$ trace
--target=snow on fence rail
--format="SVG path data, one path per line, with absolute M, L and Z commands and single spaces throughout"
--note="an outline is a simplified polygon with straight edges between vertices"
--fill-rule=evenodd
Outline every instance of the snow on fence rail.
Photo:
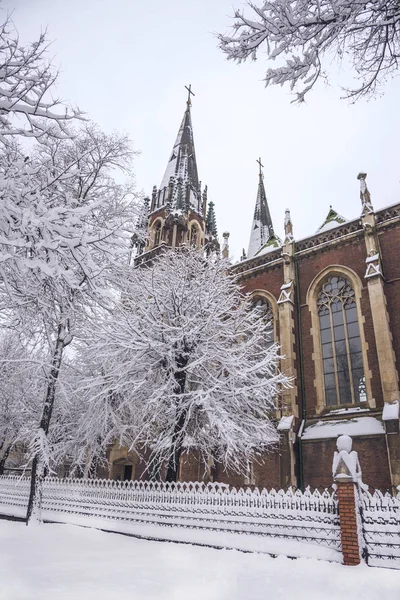
M 334 491 L 301 491 L 290 488 L 286 491 L 282 490 L 235 489 L 220 483 L 183 482 L 173 483 L 130 481 L 122 482 L 104 479 L 62 479 L 47 477 L 44 482 L 42 506 L 44 519 L 81 523 L 84 516 L 89 526 L 92 518 L 103 522 L 118 521 L 118 530 L 123 532 L 123 524 L 142 524 L 252 534 L 318 544 L 334 550 L 341 550 L 340 533 L 337 499 Z M 0 513 L 17 516 L 24 516 L 29 494 L 30 480 L 16 476 L 0 476 Z
M 367 561 L 370 566 L 382 566 L 400 569 L 400 494 L 395 497 L 388 492 L 384 494 L 377 489 L 372 493 L 363 490 L 360 495 L 360 504 L 364 539 L 367 551 Z

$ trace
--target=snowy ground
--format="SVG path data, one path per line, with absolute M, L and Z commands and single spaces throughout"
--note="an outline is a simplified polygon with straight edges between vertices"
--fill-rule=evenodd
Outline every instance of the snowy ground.
M 264 600 L 270 598 L 274 600 L 293 598 L 297 600 L 362 600 L 392 600 L 400 595 L 400 571 L 361 567 L 345 567 L 338 564 L 306 558 L 293 560 L 284 557 L 272 558 L 264 554 L 243 553 L 235 550 L 218 550 L 181 544 L 140 540 L 133 538 L 70 525 L 49 524 L 38 527 L 27 527 L 23 524 L 1 520 L 0 525 L 0 600 L 154 600 Z

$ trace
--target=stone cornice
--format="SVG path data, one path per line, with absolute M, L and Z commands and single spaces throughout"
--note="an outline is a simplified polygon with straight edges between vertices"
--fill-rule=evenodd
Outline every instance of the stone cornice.
M 325 232 L 315 234 L 306 238 L 294 242 L 295 251 L 294 255 L 299 258 L 309 256 L 315 253 L 327 250 L 330 246 L 342 244 L 345 245 L 355 241 L 363 235 L 363 229 L 360 217 L 342 224 Z M 251 276 L 264 269 L 276 268 L 283 259 L 283 246 L 273 251 L 252 258 L 232 266 L 231 270 L 241 277 L 246 277 Z M 400 203 L 379 210 L 375 212 L 377 229 L 382 229 L 400 223 Z

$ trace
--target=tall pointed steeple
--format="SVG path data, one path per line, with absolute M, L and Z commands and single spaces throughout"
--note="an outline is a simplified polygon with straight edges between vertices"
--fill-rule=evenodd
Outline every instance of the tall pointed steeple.
M 173 209 L 177 208 L 182 209 L 182 192 L 185 199 L 184 204 L 200 214 L 202 213 L 202 202 L 195 150 L 192 124 L 191 117 L 191 100 L 190 96 L 194 95 L 189 85 L 185 112 L 163 177 L 159 188 L 154 210 L 158 209 L 165 205 L 168 201 Z
M 207 222 L 213 221 L 212 232 L 206 226 L 207 204 L 207 185 L 202 192 L 198 174 L 191 116 L 191 98 L 194 94 L 189 86 L 185 86 L 188 92 L 185 112 L 159 189 L 153 188 L 151 204 L 148 220 L 148 231 L 146 251 L 152 250 L 158 246 L 166 245 L 174 248 L 183 245 L 195 246 L 200 250 L 207 248 L 207 251 L 213 251 L 219 247 L 216 229 L 215 216 L 211 206 L 211 216 Z
M 263 166 L 260 158 L 257 162 L 259 165 L 259 179 L 256 203 L 251 232 L 248 253 L 248 259 L 252 257 L 269 247 L 279 247 L 282 243 L 275 235 L 267 201 L 264 184 L 264 178 L 262 170 Z

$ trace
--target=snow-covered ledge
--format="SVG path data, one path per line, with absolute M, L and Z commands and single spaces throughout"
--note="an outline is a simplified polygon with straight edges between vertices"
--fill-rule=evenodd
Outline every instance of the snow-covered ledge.
M 278 425 L 277 428 L 278 431 L 289 431 L 291 430 L 294 418 L 294 414 L 289 416 L 283 416 L 280 420 Z
M 382 414 L 382 420 L 385 426 L 386 434 L 399 434 L 399 429 L 400 425 L 399 420 L 399 400 L 391 403 L 385 402 L 384 407 Z
M 383 411 L 382 416 L 382 420 L 384 421 L 397 420 L 399 419 L 399 401 L 394 401 L 396 402 L 390 403 L 385 402 Z

